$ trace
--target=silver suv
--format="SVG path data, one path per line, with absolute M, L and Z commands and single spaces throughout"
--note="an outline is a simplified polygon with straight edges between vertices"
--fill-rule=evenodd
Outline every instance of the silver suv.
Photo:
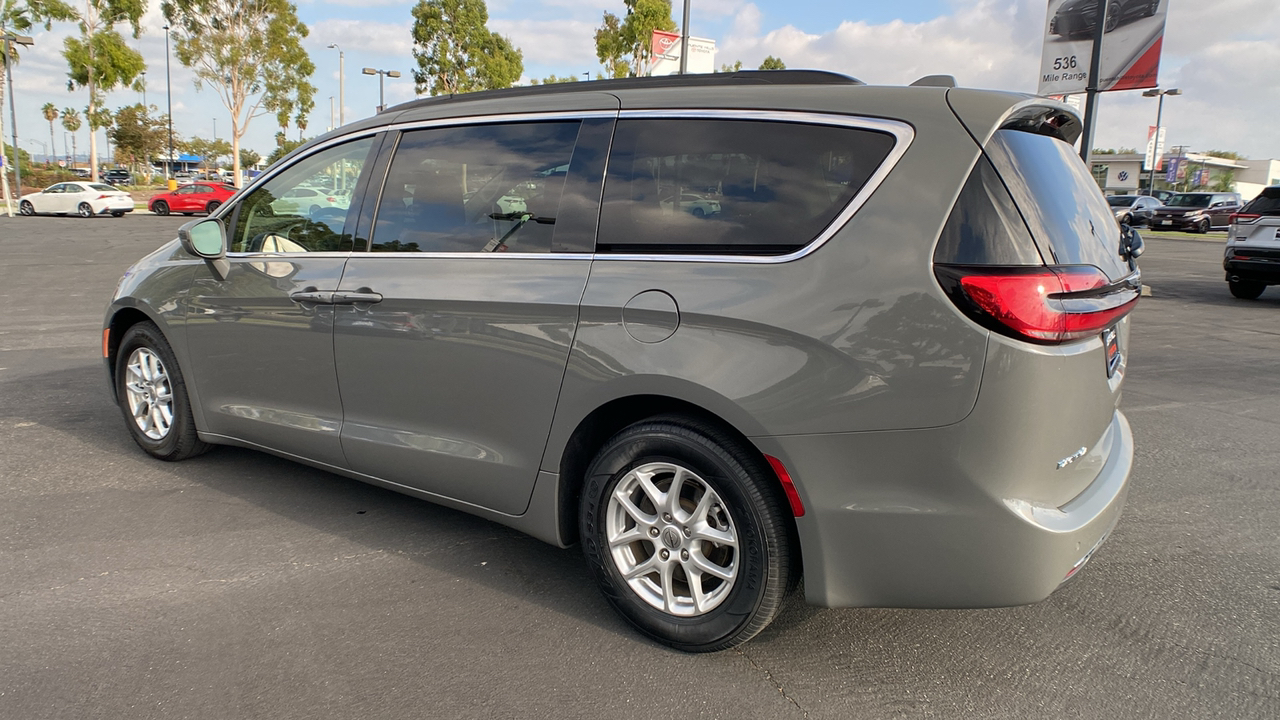
M 1280 185 L 1263 188 L 1261 193 L 1232 216 L 1224 260 L 1224 267 L 1231 294 L 1240 299 L 1257 299 L 1269 285 L 1280 284 Z
M 1121 228 L 1073 146 L 1081 125 L 1069 108 L 1038 97 L 935 86 L 878 88 L 828 73 L 779 71 L 542 86 L 414 101 L 318 138 L 291 154 L 216 211 L 128 269 L 105 316 L 104 360 L 127 425 L 141 448 L 164 461 L 190 458 L 218 443 L 258 449 L 503 523 L 560 547 L 578 543 L 607 600 L 642 633 L 681 650 L 710 652 L 743 642 L 765 629 L 795 586 L 819 606 L 988 607 L 1038 602 L 1078 571 L 1108 535 L 1120 514 L 1133 454 L 1132 435 L 1118 407 L 1129 335 L 1128 314 L 1138 300 L 1140 237 Z M 314 208 L 278 202 L 302 185 L 326 187 L 346 202 Z

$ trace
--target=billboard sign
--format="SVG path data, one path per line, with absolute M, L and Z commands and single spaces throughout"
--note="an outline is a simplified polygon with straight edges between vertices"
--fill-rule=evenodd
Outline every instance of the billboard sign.
M 1157 87 L 1158 71 L 1169 0 L 1111 0 L 1101 56 L 1099 90 L 1122 90 Z M 1040 95 L 1058 95 L 1086 91 L 1099 1 L 1095 0 L 1048 0 L 1048 4 L 1038 90 Z
M 1149 171 L 1154 168 L 1158 169 L 1162 160 L 1165 147 L 1166 128 L 1162 127 L 1158 129 L 1154 126 L 1149 126 L 1149 133 L 1143 167 L 1143 171 Z
M 682 46 L 680 34 L 656 30 L 652 32 L 650 65 L 648 74 L 652 76 L 674 75 L 679 73 Z M 687 65 L 687 72 L 692 74 L 699 73 L 713 73 L 716 69 L 715 63 L 716 45 L 714 40 L 690 37 L 688 42 L 690 55 Z

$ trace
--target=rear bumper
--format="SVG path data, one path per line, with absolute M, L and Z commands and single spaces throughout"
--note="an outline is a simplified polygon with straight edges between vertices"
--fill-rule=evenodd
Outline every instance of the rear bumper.
M 1047 597 L 1080 567 L 1104 540 L 1117 521 L 1126 496 L 1133 455 L 1132 434 L 1124 415 L 1116 411 L 1098 449 L 1105 460 L 1093 481 L 1072 499 L 1057 508 L 991 493 L 990 488 L 1017 487 L 1019 478 L 968 477 L 954 447 L 954 427 L 902 432 L 756 438 L 763 452 L 798 459 L 792 474 L 800 488 L 807 512 L 797 523 L 803 554 L 806 599 L 812 604 L 829 607 L 866 606 L 936 608 L 999 607 L 1035 603 Z
M 1228 281 L 1235 277 L 1246 281 L 1263 282 L 1267 284 L 1280 284 L 1280 251 L 1258 251 L 1258 256 L 1242 259 L 1236 256 L 1228 256 L 1224 261 L 1223 267 Z

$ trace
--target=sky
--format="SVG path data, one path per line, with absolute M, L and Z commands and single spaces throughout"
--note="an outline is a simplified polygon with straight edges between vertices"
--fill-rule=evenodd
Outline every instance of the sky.
M 849 74 L 871 84 L 907 84 L 926 74 L 951 74 L 963 86 L 1035 93 L 1048 0 L 755 0 L 691 0 L 691 35 L 717 41 L 717 64 L 739 61 L 754 69 L 768 54 L 782 58 L 789 68 L 813 68 Z M 1193 150 L 1232 150 L 1251 158 L 1280 158 L 1280 72 L 1280 3 L 1275 0 L 1166 0 L 1170 5 L 1160 73 L 1161 88 L 1180 88 L 1184 95 L 1165 99 L 1164 120 L 1170 146 L 1184 145 Z M 374 114 L 378 101 L 378 78 L 360 74 L 362 66 L 401 71 L 402 78 L 385 80 L 387 105 L 414 99 L 410 3 L 397 0 L 299 0 L 298 13 L 311 32 L 302 42 L 315 64 L 316 103 L 306 134 L 317 135 L 331 125 L 330 96 L 337 116 L 339 84 L 339 45 L 345 55 L 345 115 L 348 122 Z M 592 37 L 604 11 L 625 13 L 623 0 L 489 0 L 490 28 L 507 36 L 523 51 L 525 79 L 600 71 Z M 39 110 L 46 102 L 82 108 L 88 103 L 86 91 L 67 92 L 63 40 L 76 29 L 67 22 L 33 34 L 35 46 L 26 50 L 15 70 L 19 146 L 40 156 L 50 141 L 50 128 Z M 191 71 L 171 60 L 174 130 L 178 135 L 229 138 L 231 117 L 211 90 L 198 91 Z M 1137 91 L 1104 93 L 1100 106 L 1095 148 L 1144 147 L 1149 125 L 1155 124 L 1156 102 Z M 146 101 L 166 112 L 165 35 L 158 0 L 150 0 L 141 36 L 131 42 L 148 64 Z M 275 119 L 265 116 L 253 120 L 241 144 L 265 155 L 274 147 Z M 142 94 L 126 88 L 109 94 L 107 105 L 112 108 L 143 101 Z M 61 155 L 66 137 L 56 122 L 52 141 Z M 83 128 L 77 141 L 82 155 L 89 144 Z M 6 96 L 5 140 L 12 137 Z M 676 0 L 673 15 L 679 22 L 682 0 Z

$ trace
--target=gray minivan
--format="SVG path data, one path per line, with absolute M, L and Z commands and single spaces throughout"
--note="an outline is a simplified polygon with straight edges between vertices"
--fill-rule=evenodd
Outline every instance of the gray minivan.
M 219 443 L 253 448 L 488 518 L 559 546 L 579 544 L 607 600 L 642 633 L 684 651 L 711 651 L 742 643 L 767 627 L 794 586 L 819 606 L 990 607 L 1038 602 L 1078 571 L 1115 526 L 1125 495 L 1134 445 L 1119 403 L 1129 335 L 1127 315 L 1138 300 L 1140 237 L 1118 223 L 1073 147 L 1081 125 L 1069 107 L 1032 96 L 940 86 L 870 87 L 845 76 L 809 71 L 774 71 L 539 86 L 413 101 L 311 141 L 127 271 L 106 314 L 103 350 L 115 395 L 137 444 L 160 460 L 188 459 Z M 275 202 L 302 185 L 331 188 L 342 203 L 309 209 Z

